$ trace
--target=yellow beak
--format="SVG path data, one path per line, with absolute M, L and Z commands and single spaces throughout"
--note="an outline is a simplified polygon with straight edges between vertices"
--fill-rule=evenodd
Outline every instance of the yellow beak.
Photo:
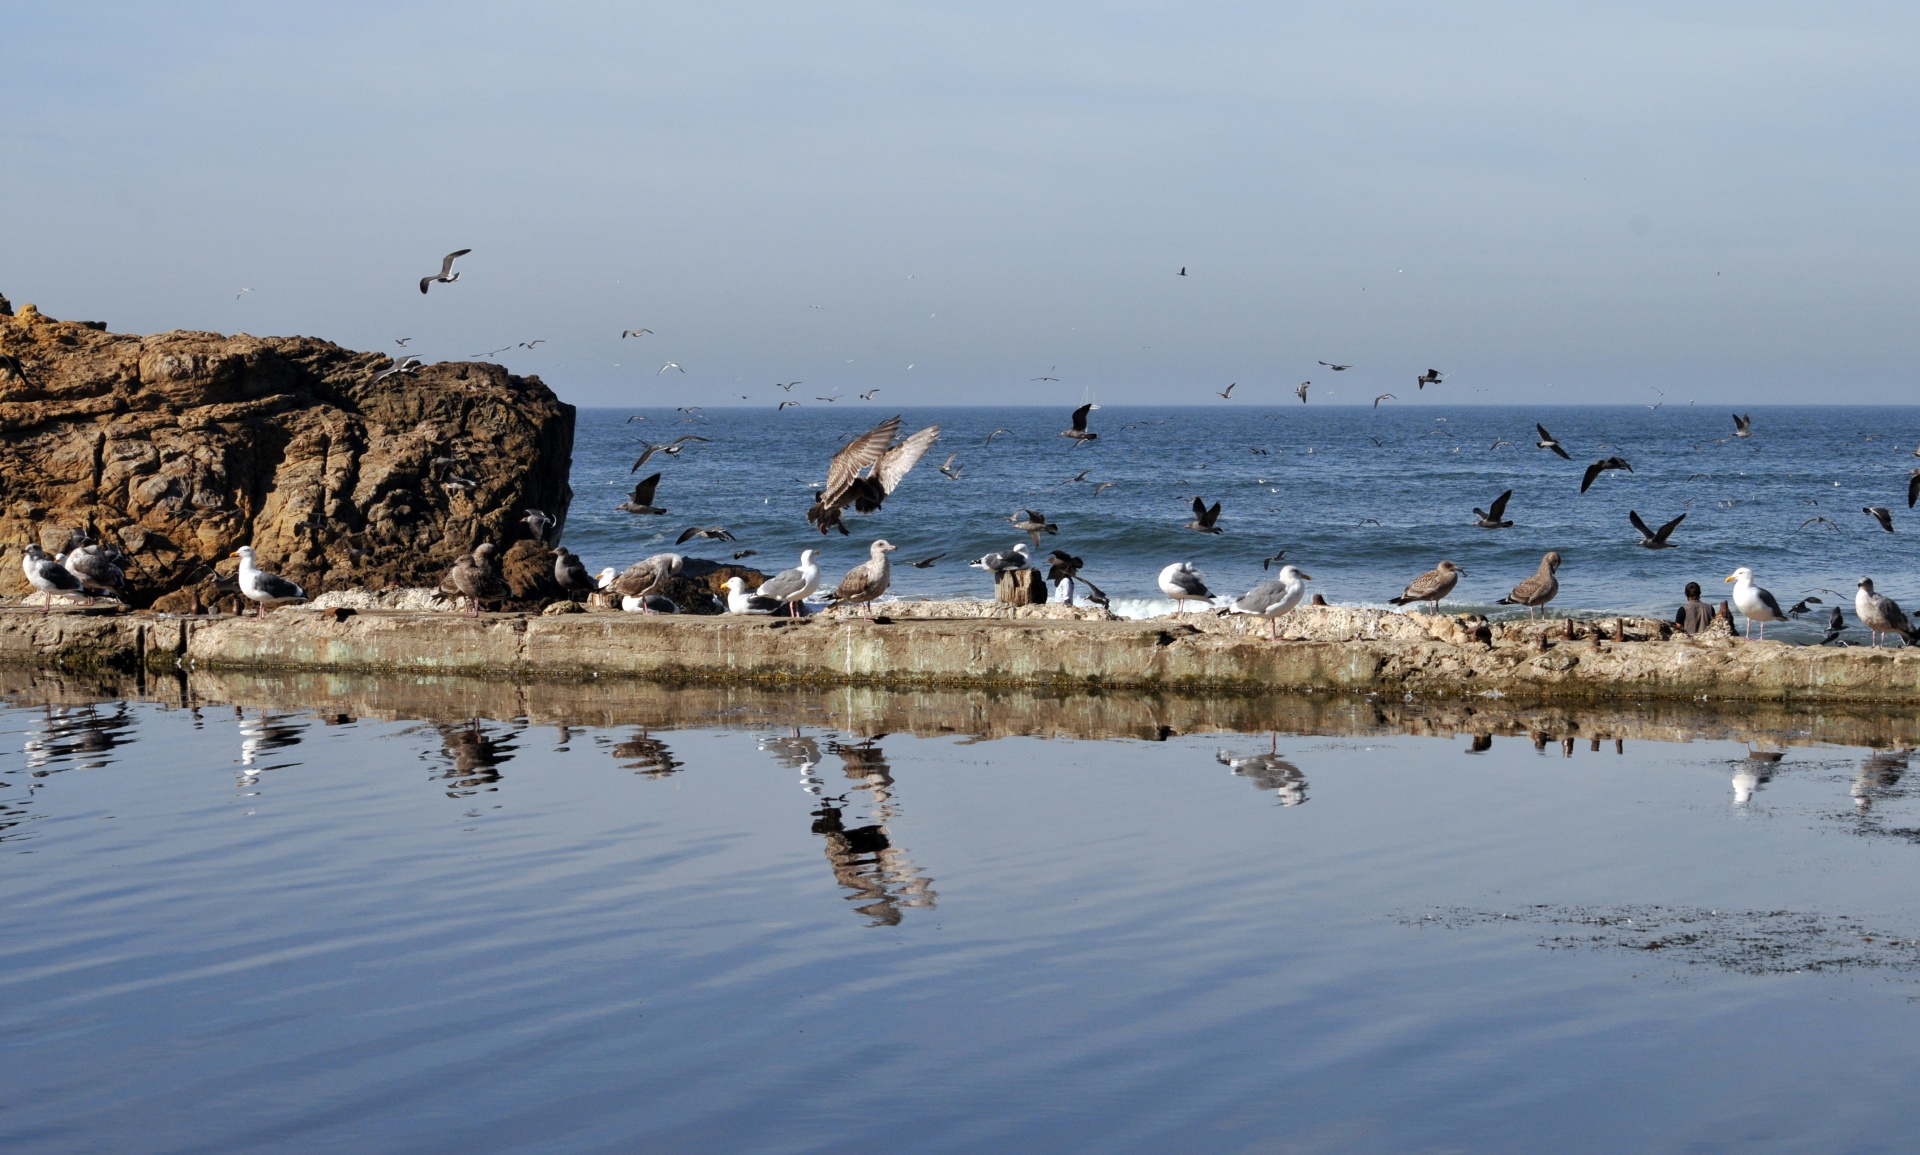
M 1314 580 L 1311 574 L 1299 573 L 1298 576 L 1304 580 Z
M 1730 583 L 1736 581 L 1735 577 L 1731 575 L 1724 579 L 1724 581 Z

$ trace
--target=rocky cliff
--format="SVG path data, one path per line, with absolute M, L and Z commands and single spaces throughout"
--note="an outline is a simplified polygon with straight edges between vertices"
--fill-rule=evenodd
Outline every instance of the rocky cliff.
M 253 544 L 264 565 L 317 593 L 338 587 L 435 586 L 456 556 L 484 540 L 501 545 L 508 577 L 530 587 L 551 563 L 517 517 L 531 507 L 565 518 L 575 413 L 538 379 L 517 377 L 490 363 L 436 363 L 374 381 L 392 359 L 304 337 L 263 338 L 180 331 L 144 336 L 109 333 L 101 322 L 58 322 L 26 304 L 16 316 L 0 305 L 0 547 L 0 593 L 26 593 L 18 549 L 33 540 L 54 552 L 77 525 L 129 555 L 127 601 L 138 607 L 205 583 L 211 566 L 231 573 L 230 554 L 241 544 Z

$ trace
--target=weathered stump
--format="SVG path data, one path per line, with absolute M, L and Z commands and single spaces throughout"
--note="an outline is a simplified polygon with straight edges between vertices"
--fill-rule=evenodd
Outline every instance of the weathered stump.
M 1040 571 L 1030 568 L 1001 571 L 996 578 L 995 600 L 999 603 L 1014 606 L 1036 605 L 1045 604 L 1048 599 L 1046 583 Z

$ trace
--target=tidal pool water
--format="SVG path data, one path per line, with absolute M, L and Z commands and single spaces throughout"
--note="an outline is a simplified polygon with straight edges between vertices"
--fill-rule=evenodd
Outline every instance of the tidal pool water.
M 17 691 L 0 717 L 0 1145 L 10 1152 L 68 1151 L 1906 1151 L 1920 1116 L 1920 805 L 1904 779 L 1912 719 L 1849 721 L 1880 749 L 1820 741 L 1817 720 L 1433 714 L 1375 703 L 1314 704 L 1279 732 L 1202 728 L 1207 704 L 923 695 L 685 695 L 665 725 L 611 721 L 637 692 L 604 686 L 576 723 L 560 687 L 511 711 L 497 692 L 407 689 L 387 718 L 342 695 L 280 685 L 224 703 L 200 693 L 159 701 Z

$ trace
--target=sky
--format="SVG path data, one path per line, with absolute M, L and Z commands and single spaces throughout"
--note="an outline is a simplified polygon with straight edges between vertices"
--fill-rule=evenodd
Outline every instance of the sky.
M 107 321 L 115 331 L 199 330 L 320 336 L 354 347 L 457 360 L 486 353 L 580 405 L 760 404 L 879 390 L 890 404 L 1285 402 L 1308 379 L 1315 403 L 1576 403 L 1640 403 L 1665 394 L 1712 403 L 1911 403 L 1920 336 L 1920 5 L 1484 4 L 1439 5 L 353 4 L 0 4 L 0 293 L 59 317 Z M 416 282 L 459 247 L 461 280 L 420 295 Z M 1413 387 L 1427 367 L 1446 374 L 1441 387 Z

